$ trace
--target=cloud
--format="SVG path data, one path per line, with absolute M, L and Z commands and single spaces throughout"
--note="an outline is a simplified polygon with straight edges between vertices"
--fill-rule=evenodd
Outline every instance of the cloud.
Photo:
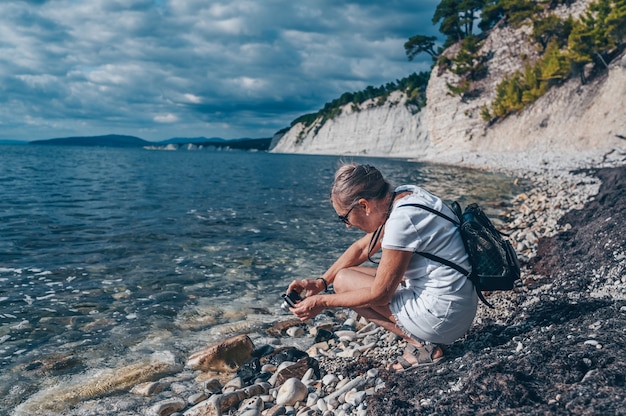
M 425 55 L 421 61 L 407 62 L 402 44 L 415 33 L 437 35 L 431 21 L 437 1 L 341 1 L 321 0 L 306 2 L 282 0 L 255 1 L 159 0 L 69 0 L 23 1 L 9 0 L 0 3 L 0 123 L 3 127 L 0 138 L 34 139 L 59 136 L 117 133 L 138 135 L 149 140 L 159 140 L 173 136 L 267 137 L 304 113 L 315 111 L 344 92 L 360 90 L 369 85 L 377 86 L 429 68 L 431 59 Z
M 154 121 L 158 123 L 174 123 L 178 121 L 179 119 L 177 116 L 170 113 L 169 113 L 165 115 L 158 115 L 154 117 Z

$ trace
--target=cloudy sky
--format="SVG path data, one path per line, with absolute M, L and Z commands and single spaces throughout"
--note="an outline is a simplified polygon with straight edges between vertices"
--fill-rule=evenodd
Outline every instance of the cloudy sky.
M 369 85 L 378 86 L 430 68 L 431 61 L 427 54 L 408 62 L 402 44 L 414 34 L 438 35 L 431 21 L 437 1 L 425 0 L 223 0 L 0 0 L 0 139 L 30 140 L 82 135 L 127 134 L 154 141 L 177 137 L 268 137 L 300 115 L 316 111 L 345 92 L 362 90 Z

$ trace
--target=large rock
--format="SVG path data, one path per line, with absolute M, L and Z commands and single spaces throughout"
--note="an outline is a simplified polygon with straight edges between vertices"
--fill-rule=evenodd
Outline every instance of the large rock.
M 205 371 L 229 372 L 234 372 L 244 363 L 252 358 L 252 354 L 254 350 L 254 344 L 247 335 L 244 334 L 229 338 L 204 350 L 196 352 L 190 356 L 187 362 L 187 366 L 193 369 Z

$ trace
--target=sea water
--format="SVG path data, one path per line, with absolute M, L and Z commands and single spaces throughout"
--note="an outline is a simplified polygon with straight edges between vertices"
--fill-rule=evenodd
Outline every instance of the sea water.
M 496 216 L 521 190 L 512 178 L 498 174 L 394 159 L 292 155 L 235 151 L 152 151 L 141 149 L 22 145 L 0 145 L 0 413 L 4 414 L 40 389 L 94 368 L 115 368 L 152 352 L 167 350 L 184 357 L 199 348 L 237 331 L 245 331 L 272 322 L 281 314 L 280 296 L 293 278 L 318 278 L 361 232 L 340 224 L 329 202 L 329 190 L 336 168 L 345 160 L 375 164 L 394 185 L 417 184 L 449 200 L 478 201 Z

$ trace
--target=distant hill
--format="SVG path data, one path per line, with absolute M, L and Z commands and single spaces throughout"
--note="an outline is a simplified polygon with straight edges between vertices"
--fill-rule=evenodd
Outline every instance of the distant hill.
M 104 135 L 102 136 L 80 136 L 30 141 L 29 144 L 42 145 L 88 146 L 109 147 L 121 147 L 128 148 L 137 147 L 155 149 L 167 148 L 172 149 L 185 148 L 192 144 L 195 148 L 204 147 L 226 148 L 244 150 L 255 150 L 264 151 L 268 150 L 272 139 L 270 138 L 244 138 L 228 140 L 216 137 L 210 138 L 203 137 L 189 138 L 173 138 L 158 142 L 151 142 L 134 136 L 120 135 Z
M 30 144 L 41 145 L 57 145 L 80 146 L 120 147 L 141 147 L 151 145 L 152 143 L 137 137 L 121 135 L 104 135 L 102 136 L 97 136 L 83 137 L 79 136 L 75 137 L 57 138 L 42 140 L 37 140 L 29 142 Z
M 19 145 L 24 145 L 28 143 L 29 142 L 17 140 L 0 140 L 0 144 L 4 144 Z

